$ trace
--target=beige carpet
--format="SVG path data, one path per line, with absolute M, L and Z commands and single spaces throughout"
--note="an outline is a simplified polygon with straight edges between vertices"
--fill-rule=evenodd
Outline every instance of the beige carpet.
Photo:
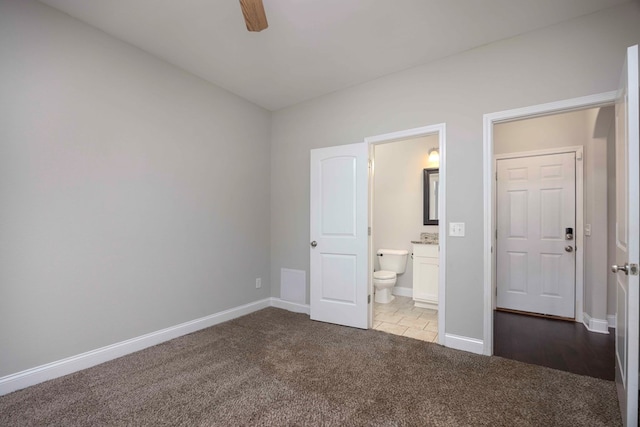
M 444 348 L 434 344 L 373 330 L 365 331 L 310 321 L 307 316 L 270 308 L 77 373 L 0 397 L 0 426 L 45 425 L 73 426 L 78 425 L 367 425 L 393 426 L 404 425 L 427 426 L 600 426 L 621 425 L 614 383 L 499 358 L 481 356 Z

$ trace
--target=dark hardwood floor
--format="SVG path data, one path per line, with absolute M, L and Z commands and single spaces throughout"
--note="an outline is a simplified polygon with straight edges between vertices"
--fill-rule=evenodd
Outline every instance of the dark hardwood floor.
M 574 373 L 609 380 L 615 380 L 614 348 L 615 342 L 615 329 L 610 329 L 610 335 L 590 332 L 580 323 L 536 317 L 506 312 L 494 311 L 494 355 L 506 358 Z

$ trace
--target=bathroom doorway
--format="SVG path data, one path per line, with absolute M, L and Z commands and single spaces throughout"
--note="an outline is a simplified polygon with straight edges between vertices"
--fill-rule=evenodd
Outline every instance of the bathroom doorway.
M 445 124 L 431 126 L 367 138 L 370 156 L 369 209 L 370 236 L 369 240 L 371 305 L 369 305 L 370 327 L 390 333 L 441 344 L 445 342 L 444 323 L 445 243 L 444 233 L 445 225 Z M 380 271 L 380 257 L 385 255 L 377 253 L 382 249 L 407 252 L 406 267 L 402 273 L 396 275 L 392 290 L 392 300 L 387 302 L 376 302 L 374 280 L 374 271 Z M 413 299 L 421 293 L 414 293 L 414 246 L 428 244 L 434 251 L 430 270 L 436 274 L 426 277 L 423 270 L 418 270 L 417 278 L 421 278 L 433 288 L 433 297 L 426 306 L 423 301 Z M 431 200 L 436 201 L 438 225 L 433 224 L 433 218 L 427 226 L 424 220 L 424 184 L 425 169 L 439 171 L 439 180 Z

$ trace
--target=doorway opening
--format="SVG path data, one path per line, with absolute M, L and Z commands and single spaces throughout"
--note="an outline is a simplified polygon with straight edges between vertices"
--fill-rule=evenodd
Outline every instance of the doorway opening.
M 608 328 L 614 324 L 615 302 L 615 286 L 609 284 L 608 263 L 612 240 L 610 229 L 614 223 L 609 211 L 613 208 L 611 184 L 615 182 L 611 161 L 614 136 L 609 132 L 612 128 L 614 92 L 594 96 L 485 115 L 484 165 L 485 173 L 485 329 L 484 352 L 611 380 L 614 372 L 613 340 Z M 592 355 L 598 351 L 607 368 L 588 366 L 586 354 Z M 564 345 L 576 350 L 571 357 L 562 357 Z M 552 320 L 541 316 L 563 318 L 573 321 Z M 565 336 L 553 333 L 567 329 Z M 560 356 L 547 357 L 555 352 Z
M 373 302 L 369 305 L 369 327 L 444 345 L 445 339 L 445 240 L 445 125 L 440 124 L 366 138 L 369 148 L 370 169 L 369 186 L 369 223 L 371 227 L 369 239 L 369 293 Z M 382 267 L 390 264 L 388 259 L 382 259 L 389 250 L 407 254 L 406 266 L 403 273 L 396 275 L 390 297 L 381 294 L 385 279 L 379 279 L 387 273 Z M 425 197 L 431 201 L 430 207 L 431 217 L 425 220 Z M 434 151 L 439 155 L 438 161 L 433 158 Z M 423 263 L 423 255 L 428 255 L 427 263 Z M 376 299 L 376 287 L 379 293 Z

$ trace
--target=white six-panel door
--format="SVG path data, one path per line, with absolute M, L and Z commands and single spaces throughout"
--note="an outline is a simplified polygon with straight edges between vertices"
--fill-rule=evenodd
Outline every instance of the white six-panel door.
M 616 276 L 617 302 L 615 353 L 616 357 L 616 381 L 623 422 L 625 426 L 638 426 L 639 311 L 640 299 L 638 269 L 640 251 L 639 174 L 640 117 L 638 45 L 628 48 L 626 65 L 623 69 L 615 110 L 616 130 L 616 263 L 611 269 Z
M 571 318 L 575 317 L 575 238 L 567 240 L 566 229 L 571 228 L 575 234 L 576 215 L 575 210 L 576 199 L 575 152 L 496 160 L 497 169 L 497 307 L 502 308 Z
M 311 150 L 310 199 L 310 319 L 366 329 L 368 325 L 368 214 L 367 210 L 368 192 L 368 147 L 366 143 L 359 143 Z

